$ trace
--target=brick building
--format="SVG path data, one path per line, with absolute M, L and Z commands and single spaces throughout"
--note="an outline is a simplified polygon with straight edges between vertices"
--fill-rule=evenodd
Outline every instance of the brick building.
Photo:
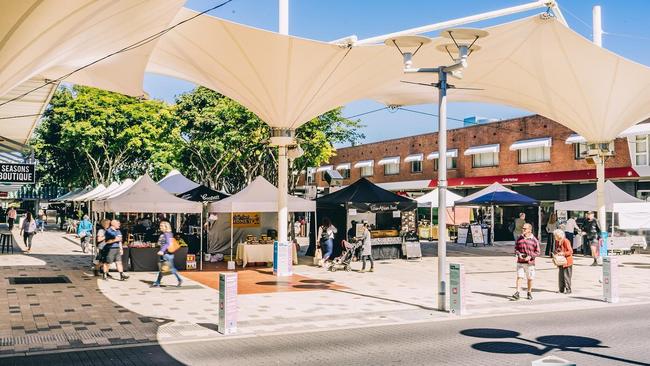
M 494 182 L 498 182 L 542 202 L 543 220 L 552 212 L 554 202 L 580 198 L 595 190 L 596 175 L 595 166 L 589 163 L 582 155 L 586 148 L 585 140 L 559 123 L 538 115 L 523 117 L 448 130 L 448 184 L 450 189 L 462 195 L 468 195 Z M 386 189 L 405 192 L 414 198 L 437 186 L 437 165 L 438 159 L 437 132 L 337 149 L 337 154 L 324 166 L 311 168 L 304 177 L 308 185 L 315 185 L 320 188 L 327 187 L 323 173 L 331 169 L 339 171 L 344 178 L 343 185 L 348 185 L 363 176 Z M 650 123 L 644 123 L 629 129 L 613 142 L 614 155 L 606 161 L 606 176 L 629 194 L 645 199 L 650 195 Z M 532 208 L 499 208 L 499 223 L 503 226 L 522 209 L 529 214 L 533 223 L 537 222 L 537 210 Z

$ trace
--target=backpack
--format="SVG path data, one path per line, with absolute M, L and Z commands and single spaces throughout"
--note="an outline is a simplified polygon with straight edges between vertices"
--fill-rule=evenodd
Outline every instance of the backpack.
M 321 228 L 321 234 L 320 241 L 323 242 L 329 240 L 330 236 L 329 238 L 328 228 L 325 228 L 323 225 Z

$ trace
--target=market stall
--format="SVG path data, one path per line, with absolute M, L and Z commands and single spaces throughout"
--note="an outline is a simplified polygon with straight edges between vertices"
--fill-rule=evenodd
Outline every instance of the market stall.
M 200 186 L 199 184 L 187 178 L 177 170 L 173 169 L 163 178 L 157 184 L 166 191 L 175 195 L 189 191 Z
M 352 219 L 358 222 L 367 221 L 371 226 L 372 256 L 376 259 L 390 259 L 401 258 L 403 254 L 402 246 L 403 242 L 402 234 L 416 230 L 416 225 L 414 211 L 417 207 L 417 202 L 407 197 L 401 196 L 379 187 L 365 178 L 362 178 L 345 188 L 316 199 L 317 213 L 317 218 L 321 219 L 327 216 L 338 230 L 335 240 L 334 255 L 339 255 L 341 247 L 339 243 L 344 239 Z M 312 236 L 309 253 L 314 251 L 316 238 Z
M 209 249 L 209 253 L 223 253 L 228 251 L 231 258 L 236 254 L 235 260 L 239 263 L 250 262 L 249 258 L 255 258 L 255 262 L 273 262 L 273 242 L 277 237 L 277 212 L 278 208 L 277 193 L 278 188 L 263 178 L 259 176 L 245 188 L 236 194 L 208 205 L 208 212 L 213 213 L 229 214 L 224 220 L 224 215 L 219 216 L 217 223 L 224 233 L 230 232 L 230 240 L 228 241 L 223 238 L 213 247 Z M 315 202 L 292 196 L 288 196 L 288 212 L 313 212 L 316 208 Z M 297 263 L 297 254 L 294 246 L 292 246 L 294 263 Z
M 176 194 L 177 197 L 190 201 L 202 203 L 205 212 L 209 203 L 221 200 L 230 196 L 229 194 L 219 191 L 214 190 L 204 185 L 200 185 L 183 193 Z M 203 235 L 203 231 L 199 224 L 198 215 L 189 215 L 184 220 L 185 224 L 181 228 L 181 234 L 188 246 L 188 252 L 194 254 L 199 253 L 200 235 Z M 208 253 L 212 243 L 218 236 L 214 235 L 216 224 L 208 217 L 207 232 L 207 243 Z
M 419 220 L 418 225 L 418 236 L 422 239 L 427 238 L 425 239 L 437 240 L 439 229 L 437 225 L 433 225 L 434 209 L 439 209 L 438 198 L 438 187 L 430 192 L 416 199 L 419 208 L 429 208 L 430 212 L 430 220 Z M 446 198 L 445 208 L 447 215 L 447 225 L 450 226 L 458 225 L 464 223 L 469 223 L 470 209 L 461 207 L 457 208 L 454 207 L 454 203 L 458 200 L 462 199 L 463 197 L 453 192 L 447 191 Z M 451 235 L 447 229 L 447 240 L 450 240 Z
M 494 243 L 495 221 L 495 209 L 504 206 L 534 206 L 539 208 L 539 201 L 511 190 L 496 182 L 491 185 L 475 193 L 456 201 L 455 206 L 466 206 L 485 207 L 489 209 L 489 213 L 483 215 L 479 215 L 480 220 L 465 227 L 458 227 L 458 242 L 464 244 L 471 242 L 474 244 L 481 244 L 485 245 Z M 541 215 L 538 214 L 538 221 L 541 221 Z M 538 223 L 537 228 L 541 227 L 541 222 Z M 503 224 L 503 214 L 500 219 Z
M 169 213 L 173 214 L 184 213 L 202 214 L 202 207 L 200 203 L 184 200 L 169 193 L 155 183 L 146 173 L 135 181 L 128 180 L 124 182 L 111 192 L 104 191 L 98 200 L 94 201 L 92 208 L 94 212 L 104 215 L 108 213 Z M 133 230 L 135 223 L 129 220 L 127 215 L 127 224 L 123 231 L 127 233 L 125 243 L 125 254 L 128 253 L 128 262 L 132 271 L 158 271 L 158 248 L 156 229 L 153 225 L 149 225 L 154 235 L 135 234 Z M 175 263 L 178 268 L 185 268 L 188 249 L 182 238 L 176 237 L 182 247 L 175 254 Z M 141 225 L 143 220 L 139 220 Z

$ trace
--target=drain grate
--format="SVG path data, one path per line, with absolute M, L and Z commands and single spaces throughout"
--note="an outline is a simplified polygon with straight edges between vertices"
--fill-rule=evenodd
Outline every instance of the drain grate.
M 57 276 L 53 277 L 8 277 L 9 284 L 14 285 L 21 285 L 44 284 L 60 284 L 71 283 L 70 279 L 66 276 Z

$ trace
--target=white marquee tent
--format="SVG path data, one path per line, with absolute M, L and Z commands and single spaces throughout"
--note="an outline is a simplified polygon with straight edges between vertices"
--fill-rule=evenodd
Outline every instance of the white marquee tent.
M 432 207 L 436 208 L 439 207 L 438 200 L 438 187 L 430 192 L 422 196 L 415 199 L 418 203 L 418 207 Z M 452 192 L 448 192 L 446 196 L 446 203 L 445 207 L 453 207 L 455 202 L 456 201 L 462 199 L 463 197 L 457 194 Z
M 129 178 L 124 180 L 124 181 L 120 183 L 116 182 L 111 183 L 107 189 L 93 197 L 93 201 L 103 200 L 120 193 L 124 191 L 134 184 L 134 181 Z
M 102 184 L 100 184 L 91 190 L 83 194 L 73 198 L 72 201 L 79 202 L 87 201 L 93 199 L 91 198 L 105 191 L 106 187 Z
M 624 203 L 638 203 L 645 202 L 630 195 L 618 187 L 612 182 L 608 180 L 605 185 L 605 206 L 607 212 L 612 212 L 615 204 Z M 597 211 L 596 196 L 597 192 L 595 191 L 581 198 L 574 200 L 554 203 L 555 211 L 563 210 L 562 211 Z
M 178 170 L 174 169 L 158 182 L 159 187 L 160 186 L 168 192 L 173 194 L 177 194 L 186 192 L 199 186 L 199 184 L 187 178 L 182 174 Z

